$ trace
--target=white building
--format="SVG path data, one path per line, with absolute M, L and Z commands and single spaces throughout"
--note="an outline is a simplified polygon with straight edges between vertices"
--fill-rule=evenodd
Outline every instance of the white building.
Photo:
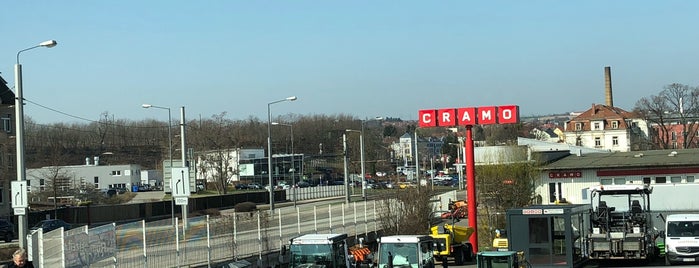
M 220 171 L 224 168 L 229 182 L 240 181 L 241 170 L 240 164 L 241 160 L 247 160 L 265 158 L 265 154 L 264 149 L 245 149 L 235 148 L 237 149 L 213 150 L 199 153 L 197 159 L 197 178 L 208 182 L 215 181 Z
M 26 169 L 27 185 L 30 191 L 41 191 L 51 184 L 52 178 L 58 178 L 55 184 L 68 189 L 78 189 L 82 187 L 93 187 L 96 189 L 125 188 L 130 190 L 132 186 L 141 184 L 141 166 L 136 164 L 116 165 L 99 165 L 99 158 L 95 156 L 95 162 L 91 164 L 88 157 L 85 165 L 63 166 L 51 166 L 34 169 Z
M 642 119 L 637 115 L 626 111 L 620 108 L 606 105 L 597 104 L 593 104 L 592 108 L 582 113 L 565 124 L 564 137 L 563 141 L 568 144 L 590 148 L 603 149 L 621 152 L 627 152 L 635 149 L 634 145 L 638 146 L 641 141 L 647 140 L 649 131 L 646 121 Z

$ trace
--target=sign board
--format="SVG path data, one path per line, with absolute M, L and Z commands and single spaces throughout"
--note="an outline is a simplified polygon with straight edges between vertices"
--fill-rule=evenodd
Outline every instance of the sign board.
M 190 175 L 188 167 L 179 167 L 177 168 L 172 168 L 172 178 L 170 186 L 172 190 L 172 197 L 186 197 L 190 196 L 190 179 L 189 175 Z
M 188 205 L 188 197 L 175 197 L 175 204 L 178 205 Z
M 11 199 L 13 209 L 14 208 L 27 208 L 28 206 L 27 194 L 28 190 L 27 185 L 27 181 L 11 181 L 11 190 L 12 194 Z M 23 215 L 25 214 L 20 214 Z
M 448 127 L 472 125 L 508 124 L 519 123 L 519 107 L 515 105 L 506 105 L 504 106 L 492 106 L 478 107 L 460 108 L 436 109 L 418 110 L 419 127 Z
M 254 164 L 239 164 L 239 176 L 254 176 Z

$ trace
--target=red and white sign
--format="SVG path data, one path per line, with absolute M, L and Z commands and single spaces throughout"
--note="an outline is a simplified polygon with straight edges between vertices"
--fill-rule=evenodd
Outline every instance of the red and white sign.
M 504 106 L 495 106 L 473 107 L 458 108 L 432 109 L 418 110 L 419 127 L 447 127 L 473 125 L 508 124 L 519 123 L 519 108 L 515 105 L 506 105 Z
M 582 176 L 582 172 L 580 171 L 558 171 L 556 172 L 549 172 L 548 176 L 549 176 L 550 179 L 556 179 L 575 178 L 581 178 Z

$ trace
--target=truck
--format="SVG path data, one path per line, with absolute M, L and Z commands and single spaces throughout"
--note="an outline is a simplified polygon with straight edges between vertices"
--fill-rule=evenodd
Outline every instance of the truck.
M 656 257 L 658 250 L 654 241 L 657 236 L 650 212 L 650 198 L 653 188 L 648 185 L 601 185 L 603 186 L 591 187 L 590 195 L 591 205 L 593 210 L 590 214 L 590 223 L 592 232 L 586 236 L 587 254 L 591 260 L 644 260 L 649 261 Z
M 444 262 L 448 262 L 449 259 L 452 259 L 456 265 L 463 265 L 464 263 L 473 259 L 473 248 L 469 240 L 474 231 L 474 228 L 465 226 L 459 226 L 454 223 L 450 224 L 446 223 L 431 227 L 431 232 L 430 236 L 435 240 L 436 247 L 433 253 L 437 260 Z
M 349 248 L 347 244 L 347 234 L 305 234 L 291 239 L 289 247 L 290 257 L 288 266 L 293 268 L 300 267 L 342 267 L 347 268 L 352 267 L 351 258 L 349 252 Z M 281 255 L 288 255 L 283 247 Z
M 375 256 L 376 267 L 381 268 L 435 268 L 435 262 L 433 252 L 434 241 L 431 236 L 425 235 L 393 235 L 379 238 L 378 243 L 378 248 Z
M 699 262 L 699 214 L 671 214 L 666 217 L 665 222 L 665 232 L 664 236 L 665 246 L 665 261 L 666 265 L 670 265 L 680 263 Z

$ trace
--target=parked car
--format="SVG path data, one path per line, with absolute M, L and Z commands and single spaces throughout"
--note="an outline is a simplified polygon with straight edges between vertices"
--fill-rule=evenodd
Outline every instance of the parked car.
M 65 229 L 63 230 L 68 230 L 72 228 L 72 225 L 62 220 L 58 219 L 46 219 L 48 220 L 43 220 L 38 223 L 29 230 L 31 231 L 35 231 L 42 228 L 44 233 L 49 232 L 62 227 Z
M 255 183 L 251 183 L 247 185 L 248 189 L 264 189 L 264 187 L 259 184 Z
M 11 222 L 7 220 L 3 219 L 0 219 L 0 239 L 2 239 L 7 243 L 11 242 L 14 239 L 15 235 L 15 225 Z

